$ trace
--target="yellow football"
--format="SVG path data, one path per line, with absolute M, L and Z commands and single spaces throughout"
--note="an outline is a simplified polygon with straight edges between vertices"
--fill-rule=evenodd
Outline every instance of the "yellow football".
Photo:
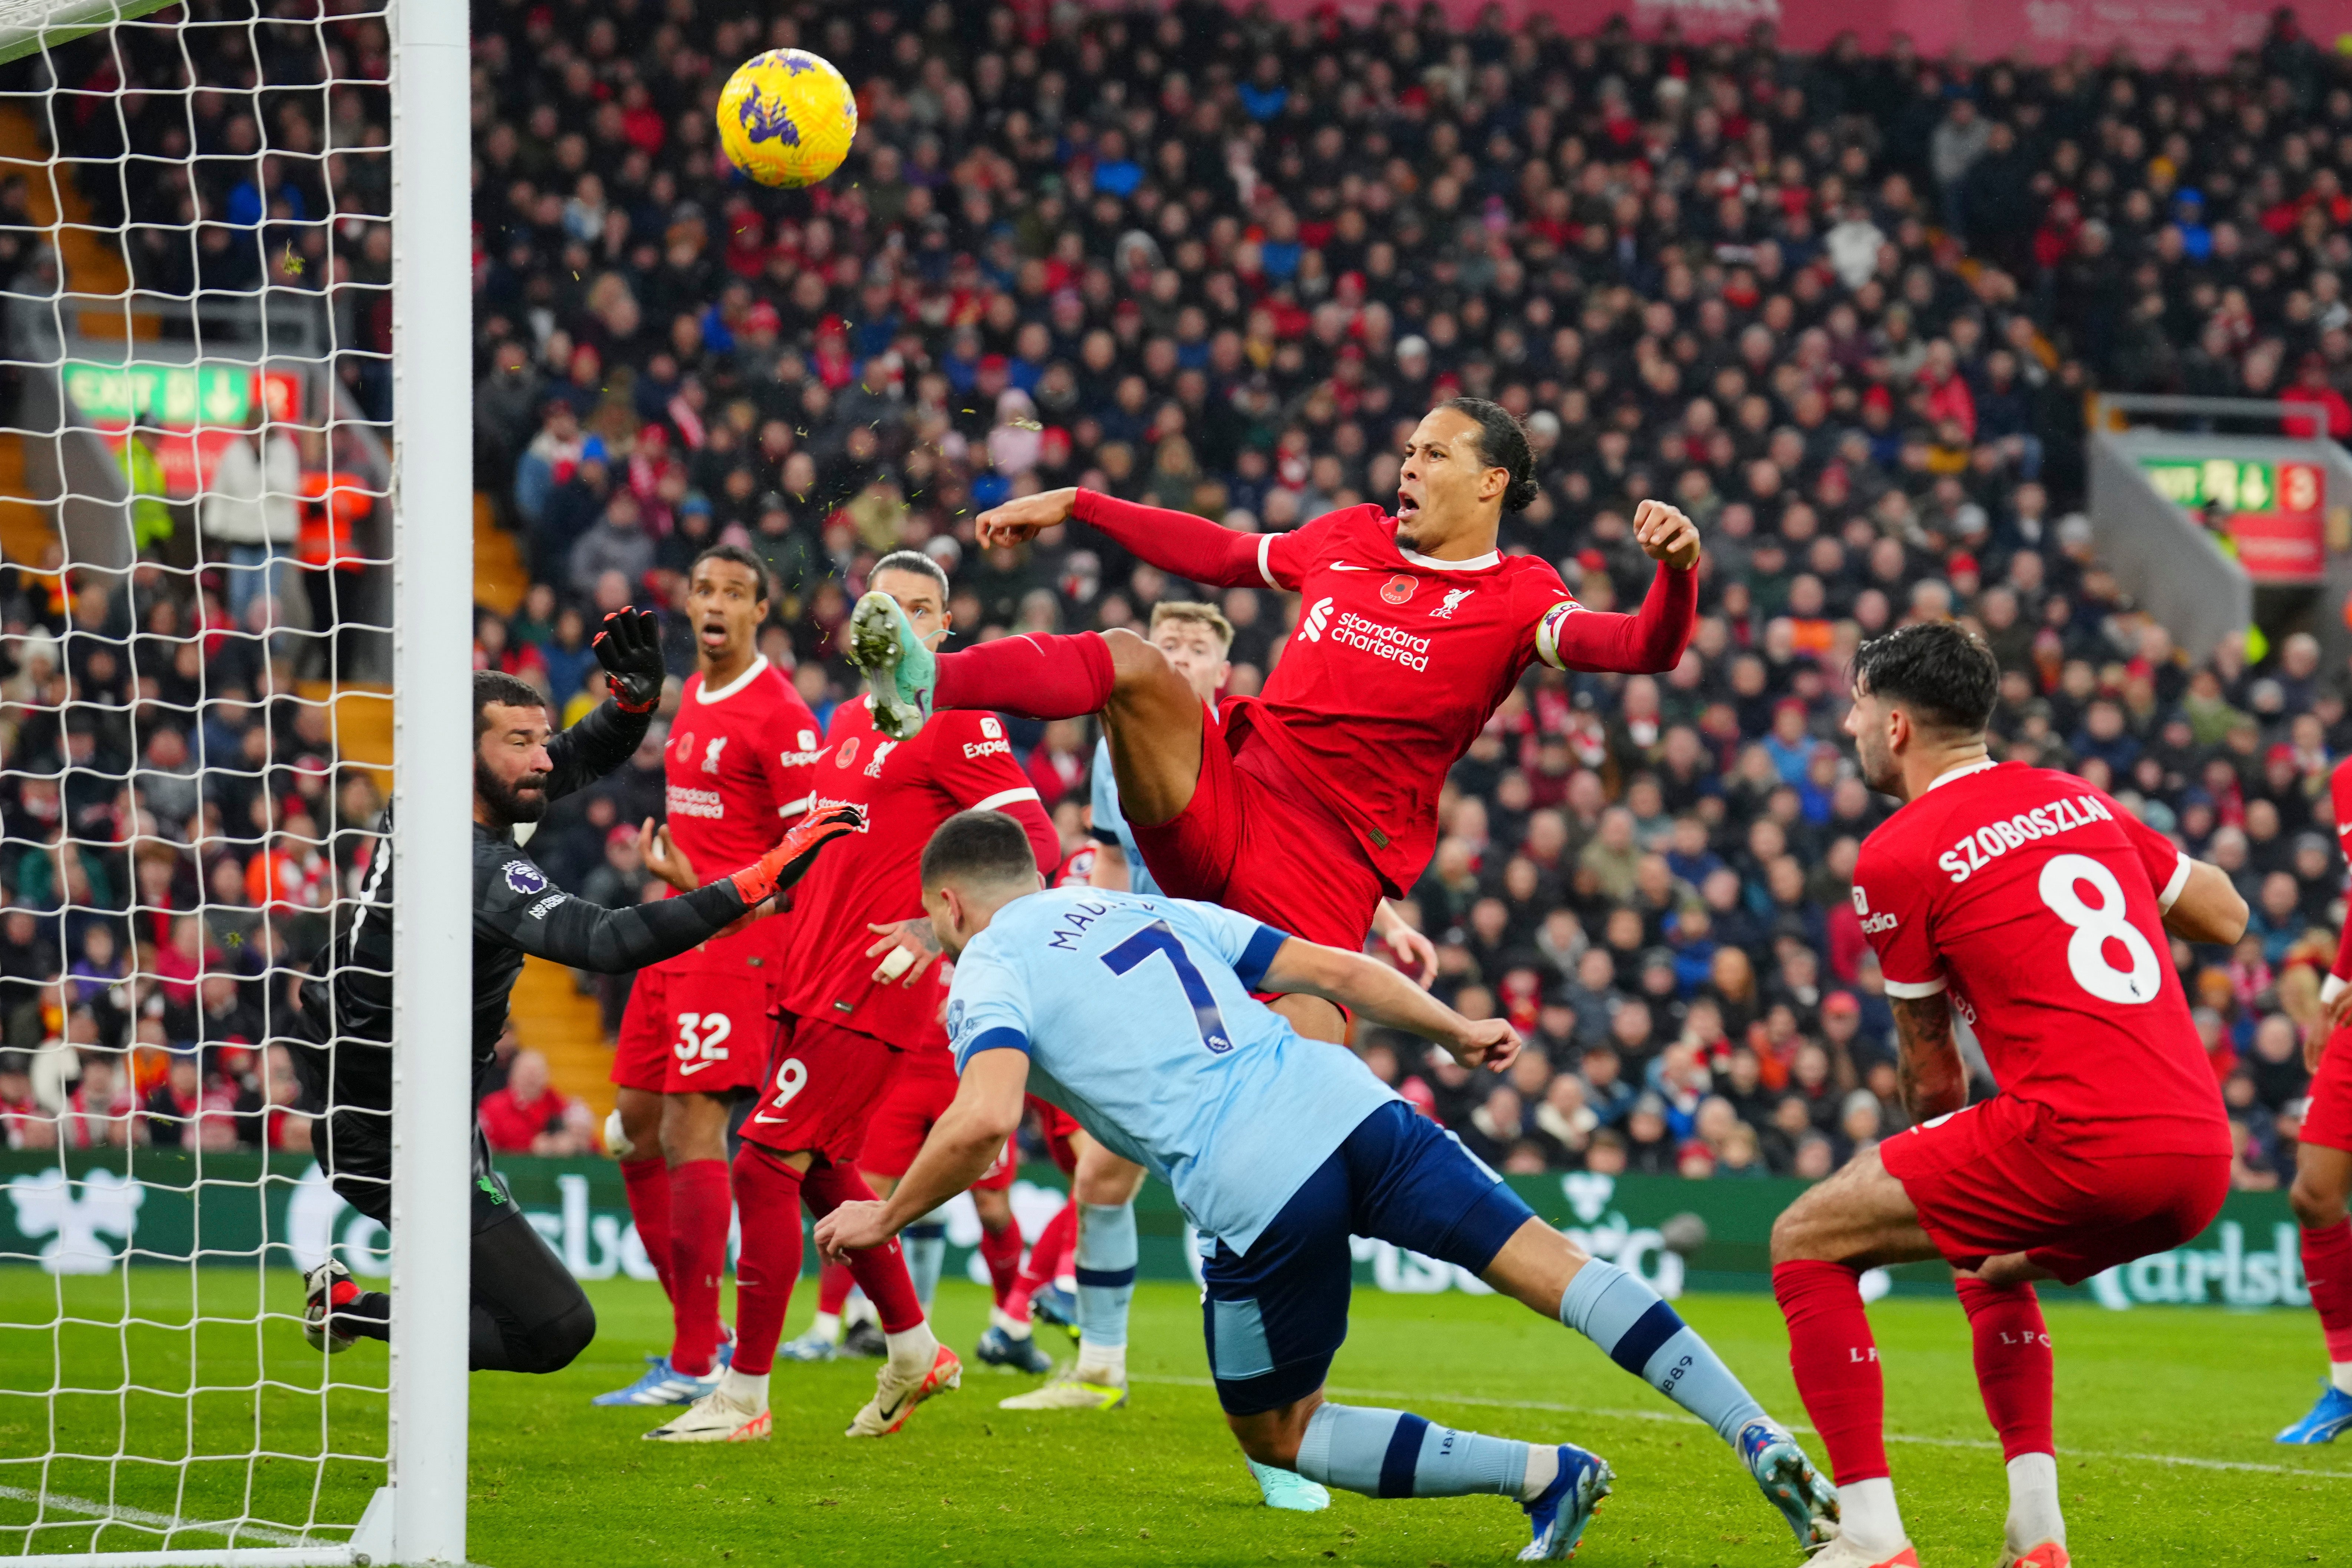
M 736 70 L 720 94 L 716 117 L 722 145 L 730 161 L 753 180 L 771 186 L 803 187 L 830 176 L 845 161 L 857 128 L 858 110 L 849 84 L 829 61 L 801 49 L 776 49 L 753 57 Z

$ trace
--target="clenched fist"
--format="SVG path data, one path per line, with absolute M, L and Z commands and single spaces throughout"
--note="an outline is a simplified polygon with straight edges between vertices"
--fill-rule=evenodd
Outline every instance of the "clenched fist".
M 1648 556 L 1676 569 L 1687 569 L 1696 564 L 1700 554 L 1700 539 L 1696 527 L 1682 510 L 1665 502 L 1653 499 L 1639 502 L 1633 521 L 1634 538 Z

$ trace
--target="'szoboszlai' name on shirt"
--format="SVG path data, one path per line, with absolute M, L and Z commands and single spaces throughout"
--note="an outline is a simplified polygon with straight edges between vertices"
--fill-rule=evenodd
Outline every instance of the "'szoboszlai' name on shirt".
M 2062 799 L 1986 825 L 1963 837 L 1939 857 L 1937 863 L 1956 886 L 2002 856 L 2024 844 L 2099 821 L 2113 821 L 2112 814 L 2095 795 L 2086 795 Z

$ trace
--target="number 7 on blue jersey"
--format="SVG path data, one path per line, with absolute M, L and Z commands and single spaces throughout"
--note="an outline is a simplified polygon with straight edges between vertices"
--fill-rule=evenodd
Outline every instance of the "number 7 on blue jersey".
M 1166 955 L 1192 1004 L 1202 1042 L 1212 1053 L 1220 1054 L 1232 1049 L 1232 1041 L 1209 986 L 1165 920 L 1154 921 L 1102 954 L 1101 962 L 1116 974 L 1126 975 L 1157 952 Z

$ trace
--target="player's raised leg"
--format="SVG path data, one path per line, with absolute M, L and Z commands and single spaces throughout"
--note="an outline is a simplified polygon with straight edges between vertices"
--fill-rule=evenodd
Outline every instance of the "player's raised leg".
M 2347 1220 L 2347 1199 L 2352 1193 L 2352 1151 L 2322 1143 L 2314 1135 L 2314 1122 L 2324 1122 L 2323 1085 L 2315 1085 L 2312 1109 L 2297 1152 L 2295 1177 L 2288 1196 L 2301 1229 L 2302 1261 L 2309 1292 L 2322 1326 L 2329 1368 L 2328 1379 L 2310 1413 L 2278 1434 L 2277 1441 L 2287 1444 L 2326 1444 L 2352 1426 L 2352 1220 Z M 2352 1050 L 2352 1036 L 2339 1035 L 2330 1046 L 2330 1051 Z M 2323 1123 L 2318 1136 L 2336 1135 Z
M 1937 1252 L 1901 1183 L 1885 1169 L 1876 1150 L 1865 1150 L 1834 1174 L 1802 1194 L 1776 1222 L 1771 1238 L 1775 1291 L 1790 1328 L 1791 1369 L 1800 1394 L 1830 1458 L 1840 1501 L 1840 1539 L 1816 1563 L 1848 1568 L 1916 1563 L 1894 1493 L 1884 1438 L 1884 1386 L 1878 1354 L 1860 1296 L 1860 1275 L 1869 1267 L 1935 1257 Z

